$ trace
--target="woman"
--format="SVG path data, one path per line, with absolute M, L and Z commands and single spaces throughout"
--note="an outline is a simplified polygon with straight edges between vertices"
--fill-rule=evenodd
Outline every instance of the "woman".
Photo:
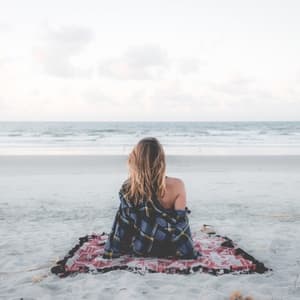
M 193 245 L 187 214 L 189 212 L 186 206 L 186 194 L 183 181 L 177 178 L 172 178 L 165 176 L 166 168 L 164 151 L 159 141 L 155 138 L 151 137 L 147 137 L 139 141 L 130 154 L 127 162 L 129 169 L 129 177 L 123 184 L 119 192 L 120 201 L 120 205 L 115 217 L 111 232 L 105 245 L 104 258 L 113 258 L 118 257 L 123 254 L 131 254 L 137 256 L 174 257 L 189 259 L 196 258 L 200 253 L 196 252 Z

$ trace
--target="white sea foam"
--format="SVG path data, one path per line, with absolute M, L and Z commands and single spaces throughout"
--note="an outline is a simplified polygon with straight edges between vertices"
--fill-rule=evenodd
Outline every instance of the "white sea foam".
M 155 136 L 162 142 L 167 154 L 174 155 L 279 155 L 300 155 L 300 122 L 97 122 L 91 123 L 85 122 L 0 122 L 0 155 L 10 154 L 25 155 L 61 154 L 72 155 L 85 154 L 89 155 L 102 154 L 127 154 L 135 143 L 141 138 L 147 136 Z

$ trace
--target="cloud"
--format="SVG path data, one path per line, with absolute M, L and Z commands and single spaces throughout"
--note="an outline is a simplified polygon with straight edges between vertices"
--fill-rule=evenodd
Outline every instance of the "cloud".
M 224 105 L 231 106 L 233 105 L 236 106 L 248 107 L 250 105 L 258 105 L 262 104 L 262 102 L 270 104 L 280 100 L 278 91 L 275 90 L 273 86 L 268 86 L 264 83 L 257 80 L 253 78 L 247 77 L 241 75 L 237 75 L 232 77 L 225 81 L 219 82 L 218 83 L 214 82 L 209 83 L 208 86 L 210 89 L 211 93 L 218 97 L 223 99 Z
M 217 83 L 211 83 L 210 85 L 213 91 L 223 94 L 227 94 L 233 96 L 238 96 L 246 94 L 252 93 L 257 85 L 257 83 L 254 79 L 245 77 L 240 75 L 236 75 L 229 79 L 229 80 Z
M 179 106 L 192 105 L 196 103 L 197 102 L 194 94 L 183 89 L 180 82 L 178 81 L 173 81 L 163 85 L 155 90 L 151 96 L 152 101 L 155 102 L 155 105 L 162 104 L 164 104 L 170 107 L 173 106 Z
M 7 57 L 0 57 L 0 67 L 3 67 L 4 66 L 11 61 L 11 59 Z
M 34 56 L 43 68 L 43 69 L 47 74 L 60 77 L 85 77 L 90 75 L 91 69 L 74 65 L 72 59 L 81 54 L 87 45 L 92 41 L 93 37 L 92 31 L 90 29 L 81 27 L 73 27 L 69 26 L 67 27 L 62 27 L 55 29 L 47 29 L 47 31 L 39 46 L 34 49 Z
M 12 66 L 10 65 L 14 64 L 17 64 L 21 62 L 23 61 L 21 60 L 23 60 L 21 56 L 11 56 L 8 55 L 0 57 L 0 67 Z
M 99 66 L 99 75 L 116 79 L 123 80 L 147 80 L 160 79 L 167 70 L 168 70 L 170 62 L 166 51 L 165 51 L 160 47 L 156 45 L 142 45 L 144 46 L 133 47 L 129 48 L 124 54 L 119 57 L 113 58 L 108 59 L 101 62 Z
M 150 83 L 149 85 L 145 85 L 143 89 L 136 90 L 129 98 L 127 101 L 126 111 L 130 111 L 131 115 L 134 119 L 145 120 L 170 120 L 185 121 L 205 118 L 207 114 L 211 114 L 220 107 L 220 103 L 219 99 L 210 96 L 205 89 L 195 85 L 193 86 L 188 86 L 180 79 L 176 80 L 164 80 Z
M 154 66 L 168 66 L 169 60 L 166 51 L 162 50 L 163 49 L 158 46 L 152 45 L 146 45 L 134 48 L 132 48 L 128 49 L 124 56 L 127 60 L 129 64 L 130 65 L 138 68 L 142 68 Z
M 226 81 L 210 83 L 207 85 L 210 93 L 215 99 L 219 99 L 221 105 L 220 106 L 224 112 L 224 118 L 227 119 L 226 114 L 229 115 L 228 119 L 232 118 L 237 120 L 245 118 L 245 120 L 257 120 L 266 118 L 270 120 L 275 119 L 284 119 L 284 115 L 288 110 L 293 111 L 292 107 L 296 105 L 300 94 L 297 90 L 292 87 L 290 82 L 277 81 L 272 81 L 268 82 L 259 80 L 255 78 L 238 75 L 230 78 Z M 279 115 L 282 111 L 282 116 Z
M 5 104 L 3 99 L 4 98 L 0 97 L 0 108 L 3 109 L 5 108 Z
M 205 65 L 198 58 L 192 57 L 170 58 L 166 50 L 162 49 L 159 45 L 147 44 L 145 45 L 131 47 L 124 53 L 117 57 L 105 59 L 100 62 L 98 69 L 99 75 L 103 77 L 120 80 L 157 80 L 175 78 L 181 75 L 187 75 L 198 72 L 200 65 Z
M 178 69 L 181 74 L 186 75 L 193 73 L 197 73 L 199 70 L 200 62 L 198 59 L 194 58 L 183 58 L 178 61 Z
M 10 24 L 4 23 L 0 23 L 0 32 L 5 33 L 11 32 L 13 30 L 13 26 Z
M 299 69 L 296 73 L 296 78 L 298 85 L 300 82 L 300 71 Z
M 83 91 L 81 94 L 84 100 L 90 104 L 95 105 L 116 105 L 120 104 L 118 100 L 117 102 L 113 97 L 109 96 L 99 88 L 90 88 L 88 89 Z
M 203 105 L 208 106 L 210 105 L 205 96 L 201 91 L 185 87 L 182 81 L 178 80 L 173 80 L 165 81 L 167 80 L 159 82 L 155 87 L 148 88 L 147 92 L 141 93 L 141 104 L 144 104 L 148 106 L 148 109 L 155 113 L 159 110 L 170 113 L 170 112 L 182 109 L 182 112 L 193 111 L 195 108 Z

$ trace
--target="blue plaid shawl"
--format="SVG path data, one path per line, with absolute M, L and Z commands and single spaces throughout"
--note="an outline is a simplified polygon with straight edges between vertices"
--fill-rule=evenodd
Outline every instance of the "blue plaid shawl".
M 120 205 L 115 216 L 111 232 L 105 245 L 103 258 L 116 258 L 123 254 L 131 254 L 135 256 L 170 257 L 174 257 L 186 259 L 193 259 L 201 255 L 199 252 L 195 251 L 192 238 L 187 214 L 191 212 L 187 208 L 183 210 L 164 209 L 156 198 L 151 201 L 143 201 L 136 205 L 125 199 L 121 188 L 119 192 Z

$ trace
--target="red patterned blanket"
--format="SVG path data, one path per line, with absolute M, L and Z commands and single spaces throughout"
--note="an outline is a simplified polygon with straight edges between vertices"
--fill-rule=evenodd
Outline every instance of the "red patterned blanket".
M 114 270 L 127 270 L 143 274 L 147 272 L 175 273 L 188 274 L 195 272 L 204 272 L 219 275 L 227 273 L 241 274 L 242 273 L 263 273 L 269 270 L 264 264 L 260 262 L 240 248 L 230 239 L 216 234 L 206 234 L 201 232 L 193 233 L 193 238 L 195 249 L 201 252 L 202 255 L 196 259 L 172 259 L 149 257 L 136 257 L 128 255 L 124 255 L 119 258 L 109 259 L 103 259 L 102 255 L 104 251 L 104 247 L 107 237 L 107 233 L 88 235 L 79 239 L 79 243 L 61 260 L 57 262 L 55 266 L 51 268 L 51 272 L 61 277 L 82 272 L 102 273 Z

